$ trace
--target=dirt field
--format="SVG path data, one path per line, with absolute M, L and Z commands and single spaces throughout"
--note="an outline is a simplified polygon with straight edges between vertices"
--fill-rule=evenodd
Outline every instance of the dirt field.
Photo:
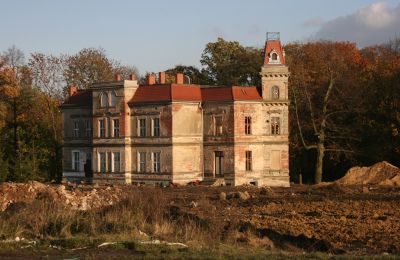
M 100 196 L 105 204 L 119 204 L 115 194 L 123 194 L 127 196 L 134 191 L 139 197 L 157 193 L 158 198 L 162 198 L 164 216 L 178 224 L 188 220 L 196 225 L 197 230 L 207 231 L 208 246 L 212 246 L 214 239 L 216 245 L 226 244 L 236 245 L 240 248 L 250 248 L 297 254 L 319 252 L 342 255 L 400 255 L 400 187 L 360 186 L 347 186 L 336 184 L 322 184 L 317 186 L 294 185 L 290 188 L 224 187 L 191 186 L 162 188 L 158 187 L 114 186 L 100 187 L 84 186 L 61 188 L 57 185 L 47 185 L 46 189 L 67 191 L 78 196 L 86 197 L 93 193 L 94 188 L 98 194 L 105 190 L 107 195 Z M 42 199 L 43 191 L 36 192 L 30 197 L 24 195 L 3 207 L 5 211 L 1 214 L 16 210 L 13 205 L 19 202 Z M 196 242 L 189 238 L 185 240 L 184 236 L 175 236 L 178 242 L 187 244 L 189 248 L 196 248 Z M 23 254 L 21 250 L 14 251 L 0 250 L 1 257 L 11 257 Z M 61 198 L 58 203 L 66 203 L 64 197 L 56 192 L 49 192 L 56 198 Z M 8 188 L 9 192 L 20 193 L 17 188 Z M 3 197 L 7 197 L 4 186 L 0 191 Z M 96 207 L 108 207 L 96 201 Z M 3 239 L 9 239 L 3 234 Z

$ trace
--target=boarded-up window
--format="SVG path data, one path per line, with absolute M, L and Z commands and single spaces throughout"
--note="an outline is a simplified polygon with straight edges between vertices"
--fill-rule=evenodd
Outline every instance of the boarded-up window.
M 252 171 L 252 151 L 247 151 L 245 152 L 246 158 L 246 171 Z
M 223 116 L 214 116 L 214 135 L 221 135 L 223 134 L 222 117 Z
M 281 168 L 280 165 L 281 164 L 280 151 L 272 151 L 271 154 L 271 169 L 276 170 Z

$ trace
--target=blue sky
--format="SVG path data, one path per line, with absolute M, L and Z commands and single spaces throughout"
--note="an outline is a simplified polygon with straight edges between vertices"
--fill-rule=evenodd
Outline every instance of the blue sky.
M 179 64 L 200 66 L 199 60 L 206 43 L 214 41 L 219 37 L 229 40 L 235 40 L 246 46 L 263 46 L 266 31 L 280 31 L 283 43 L 316 39 L 348 40 L 356 42 L 361 46 L 384 42 L 399 35 L 400 27 L 400 0 L 375 1 L 369 0 L 283 0 L 275 1 L 263 0 L 185 0 L 151 0 L 147 1 L 109 0 L 64 1 L 48 0 L 5 0 L 1 3 L 0 52 L 14 44 L 23 51 L 28 59 L 30 53 L 35 52 L 58 55 L 62 53 L 73 54 L 86 47 L 102 47 L 110 57 L 120 61 L 124 64 L 136 66 L 142 75 L 147 71 L 161 71 Z

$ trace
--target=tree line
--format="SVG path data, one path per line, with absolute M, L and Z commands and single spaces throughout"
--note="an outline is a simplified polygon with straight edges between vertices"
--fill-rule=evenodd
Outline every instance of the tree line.
M 323 41 L 304 43 L 290 43 L 285 46 L 286 58 L 291 74 L 289 81 L 290 109 L 290 169 L 292 181 L 297 181 L 301 174 L 304 181 L 312 183 L 337 179 L 343 175 L 349 167 L 356 165 L 368 165 L 379 161 L 386 160 L 396 165 L 400 165 L 400 39 L 395 39 L 385 44 L 367 47 L 360 49 L 354 43 Z M 133 73 L 139 76 L 135 66 L 124 66 L 119 62 L 109 58 L 103 49 L 86 48 L 73 55 L 52 56 L 41 53 L 32 53 L 26 62 L 22 52 L 14 46 L 2 53 L 0 60 L 0 181 L 53 180 L 59 181 L 61 174 L 61 115 L 58 107 L 65 97 L 66 87 L 73 84 L 81 88 L 89 88 L 93 83 L 113 80 L 114 74 L 119 73 L 124 78 Z M 210 85 L 253 85 L 261 89 L 261 79 L 259 74 L 263 59 L 261 48 L 242 46 L 238 41 L 227 41 L 220 38 L 215 42 L 207 43 L 201 57 L 202 69 L 194 66 L 178 65 L 167 70 L 167 82 L 172 82 L 175 72 L 181 72 L 190 77 L 191 83 Z M 139 78 L 140 82 L 144 82 L 144 77 Z

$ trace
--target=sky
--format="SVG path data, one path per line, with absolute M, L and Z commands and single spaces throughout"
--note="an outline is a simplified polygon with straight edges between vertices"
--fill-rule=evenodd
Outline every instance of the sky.
M 0 0 L 0 53 L 13 45 L 25 52 L 26 60 L 33 51 L 56 55 L 63 54 L 74 54 L 85 48 L 91 47 L 104 49 L 109 57 L 119 61 L 124 65 L 135 65 L 141 74 L 166 70 L 180 64 L 200 66 L 201 54 L 208 42 L 214 42 L 220 37 L 232 41 L 239 41 L 242 45 L 260 47 L 264 45 L 267 31 L 277 31 L 281 33 L 281 39 L 284 44 L 295 41 L 303 42 L 321 39 L 352 41 L 360 47 L 386 42 L 395 37 L 400 37 L 400 0 L 278 0 L 159 0 L 64 0 Z

